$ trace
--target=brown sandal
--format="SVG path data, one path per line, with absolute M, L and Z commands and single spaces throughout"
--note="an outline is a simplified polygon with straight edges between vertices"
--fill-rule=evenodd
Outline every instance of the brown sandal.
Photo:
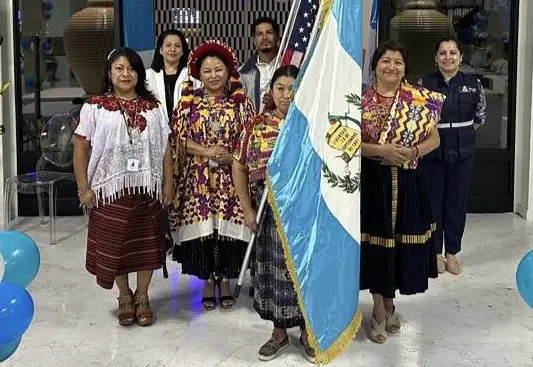
M 136 314 L 134 301 L 132 292 L 131 294 L 124 295 L 117 298 L 119 305 L 117 316 L 120 325 L 125 326 L 129 326 L 135 323 L 135 316 Z
M 149 300 L 147 295 L 135 295 L 136 317 L 137 324 L 140 326 L 148 326 L 152 324 L 154 317 L 149 305 Z

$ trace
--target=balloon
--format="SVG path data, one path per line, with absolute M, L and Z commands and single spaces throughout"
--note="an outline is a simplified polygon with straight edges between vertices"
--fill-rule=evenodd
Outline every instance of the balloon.
M 6 344 L 0 345 L 0 362 L 2 362 L 6 360 L 15 352 L 19 345 L 21 340 L 21 337 L 18 338 L 11 342 Z
M 517 288 L 525 303 L 532 307 L 533 307 L 533 250 L 524 255 L 517 268 L 516 275 Z
M 17 284 L 23 287 L 27 287 L 33 280 L 37 274 L 40 266 L 40 255 L 38 247 L 32 238 L 25 234 L 17 231 L 0 231 L 0 252 L 4 260 L 4 274 L 1 281 Z
M 13 342 L 25 332 L 29 326 L 33 318 L 34 312 L 34 306 L 33 301 L 29 293 L 22 287 L 16 284 L 0 282 L 0 345 L 4 345 Z

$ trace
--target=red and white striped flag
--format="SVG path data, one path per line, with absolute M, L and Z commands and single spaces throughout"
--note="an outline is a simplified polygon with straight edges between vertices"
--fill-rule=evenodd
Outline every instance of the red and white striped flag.
M 312 36 L 312 33 L 319 9 L 319 0 L 296 0 L 293 4 L 287 25 L 283 37 L 278 57 L 278 65 L 284 65 L 291 64 L 300 67 L 302 63 Z

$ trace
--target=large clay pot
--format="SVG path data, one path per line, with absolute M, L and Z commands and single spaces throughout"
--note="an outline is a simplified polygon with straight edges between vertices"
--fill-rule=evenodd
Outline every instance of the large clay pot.
M 72 15 L 67 24 L 64 33 L 64 42 L 67 58 L 74 73 L 81 86 L 87 95 L 97 94 L 100 92 L 101 82 L 103 76 L 105 61 L 108 54 L 114 47 L 114 15 L 113 0 L 88 0 L 88 7 L 85 8 Z
M 404 9 L 391 20 L 391 38 L 401 42 L 407 50 L 410 73 L 407 77 L 411 83 L 415 83 L 421 76 L 435 71 L 435 61 L 434 56 L 436 43 L 444 37 L 454 34 L 454 28 L 449 18 L 445 15 L 437 10 L 433 0 L 414 0 L 408 1 Z

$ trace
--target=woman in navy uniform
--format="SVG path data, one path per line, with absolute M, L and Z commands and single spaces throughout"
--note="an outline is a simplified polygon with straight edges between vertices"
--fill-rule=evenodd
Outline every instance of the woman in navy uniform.
M 486 101 L 484 91 L 480 81 L 477 77 L 459 71 L 462 60 L 462 48 L 460 42 L 451 36 L 438 42 L 436 46 L 435 60 L 439 70 L 421 78 L 418 83 L 429 89 L 446 95 L 438 128 L 441 143 L 439 148 L 424 157 L 427 171 L 432 213 L 437 224 L 435 239 L 437 262 L 439 274 L 447 271 L 456 275 L 461 272 L 461 265 L 456 255 L 461 249 L 461 242 L 465 226 L 467 207 L 467 196 L 474 156 L 476 129 L 485 123 L 486 111 Z

